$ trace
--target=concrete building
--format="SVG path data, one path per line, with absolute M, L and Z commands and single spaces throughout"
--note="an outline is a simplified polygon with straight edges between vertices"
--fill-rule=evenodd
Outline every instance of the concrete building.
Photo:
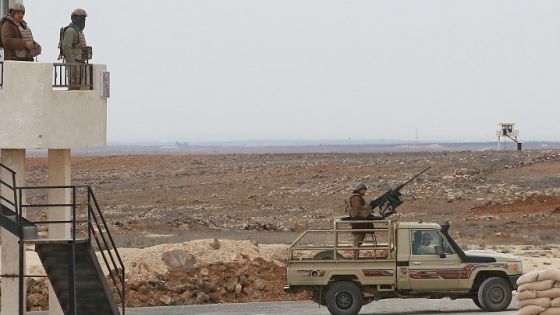
M 53 79 L 66 76 L 65 66 L 56 66 L 50 63 L 39 63 L 6 61 L 0 64 L 0 149 L 0 162 L 17 172 L 17 186 L 25 186 L 26 149 L 48 149 L 48 186 L 71 185 L 71 148 L 81 148 L 98 147 L 106 144 L 108 78 L 105 65 L 86 65 L 91 73 L 91 80 L 85 90 L 69 91 L 64 88 L 64 84 L 53 84 Z M 1 232 L 2 248 L 0 265 L 1 281 L 1 306 L 2 314 L 21 314 L 18 303 L 19 278 L 6 275 L 17 275 L 19 251 L 18 238 L 3 228 Z M 68 239 L 70 235 L 70 224 L 48 224 L 48 239 Z M 62 207 L 48 208 L 48 220 L 65 221 L 70 219 L 70 209 Z M 51 204 L 70 203 L 70 192 L 63 190 L 49 192 L 47 201 Z M 49 298 L 49 314 L 63 314 L 51 287 Z M 1 192 L 4 198 L 13 200 L 15 198 L 3 188 Z M 2 171 L 2 179 L 7 182 L 10 174 Z M 22 201 L 26 200 L 23 194 Z

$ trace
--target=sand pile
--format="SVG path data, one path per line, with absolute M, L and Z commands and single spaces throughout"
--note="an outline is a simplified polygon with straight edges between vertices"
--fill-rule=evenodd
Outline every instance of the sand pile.
M 518 286 L 518 293 L 517 298 L 519 302 L 519 315 L 560 315 L 560 269 L 551 269 L 540 271 L 533 271 L 526 274 L 519 278 L 517 282 Z
M 287 295 L 282 290 L 286 280 L 286 268 L 285 264 L 287 245 L 259 245 L 255 241 L 211 240 L 199 240 L 178 244 L 167 244 L 139 250 L 133 249 L 122 250 L 127 270 L 127 304 L 131 306 L 147 306 L 189 304 L 245 302 L 304 299 L 309 299 L 310 291 L 294 295 Z
M 279 266 L 285 266 L 285 262 L 287 255 L 287 245 L 279 245 L 259 244 L 253 241 L 218 240 L 207 239 L 205 240 L 195 240 L 183 243 L 171 244 L 164 244 L 141 249 L 135 248 L 125 248 L 119 249 L 125 267 L 128 280 L 145 280 L 152 274 L 165 275 L 170 269 L 177 268 L 182 268 L 188 271 L 202 266 L 221 263 L 242 262 L 259 258 L 267 262 L 271 262 Z

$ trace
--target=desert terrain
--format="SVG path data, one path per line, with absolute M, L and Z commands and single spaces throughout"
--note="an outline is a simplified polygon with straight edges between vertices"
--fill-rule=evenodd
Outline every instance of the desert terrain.
M 330 227 L 333 219 L 345 213 L 345 200 L 356 183 L 363 180 L 369 187 L 366 199 L 372 199 L 409 178 L 426 167 L 432 167 L 429 171 L 403 189 L 405 203 L 398 209 L 401 221 L 450 221 L 452 235 L 463 248 L 492 250 L 515 254 L 524 258 L 526 270 L 560 266 L 558 228 L 560 221 L 560 150 L 530 150 L 521 152 L 472 151 L 452 152 L 219 154 L 148 154 L 93 156 L 85 155 L 73 157 L 73 184 L 93 186 L 126 265 L 128 283 L 127 304 L 131 306 L 164 305 L 307 299 L 308 294 L 290 295 L 282 293 L 286 248 L 301 232 L 310 227 Z M 47 172 L 46 157 L 32 157 L 28 163 L 28 185 L 46 184 Z M 30 308 L 35 310 L 45 309 L 46 279 L 30 279 Z M 30 249 L 31 270 L 34 274 L 42 272 Z M 39 200 L 41 196 L 28 195 L 29 200 Z

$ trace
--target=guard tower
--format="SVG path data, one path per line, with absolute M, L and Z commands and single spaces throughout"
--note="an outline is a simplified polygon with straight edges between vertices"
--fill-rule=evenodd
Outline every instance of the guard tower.
M 499 129 L 495 132 L 498 139 L 497 147 L 498 151 L 505 147 L 505 142 L 507 138 L 511 139 L 512 141 L 516 143 L 517 150 L 520 151 L 522 150 L 522 143 L 519 137 L 519 131 L 514 129 L 515 123 L 498 123 Z M 502 137 L 504 141 L 502 145 Z
M 0 222 L 2 246 L 0 271 L 1 277 L 1 312 L 7 315 L 26 313 L 25 282 L 26 273 L 25 254 L 26 248 L 36 250 L 49 280 L 49 315 L 68 314 L 124 314 L 124 267 L 102 212 L 91 187 L 71 185 L 71 149 L 97 147 L 106 145 L 107 109 L 107 99 L 109 95 L 109 76 L 105 65 L 85 64 L 70 66 L 81 67 L 80 72 L 85 74 L 81 90 L 68 90 L 67 69 L 69 65 L 61 64 L 5 61 L 0 63 L 0 167 L 1 171 L 0 192 Z M 26 149 L 48 149 L 48 186 L 34 187 L 26 186 Z M 107 282 L 103 270 L 108 270 L 111 281 Z M 96 251 L 102 254 L 103 260 L 97 260 Z M 26 200 L 31 194 L 33 203 Z M 121 312 L 117 304 L 122 304 Z

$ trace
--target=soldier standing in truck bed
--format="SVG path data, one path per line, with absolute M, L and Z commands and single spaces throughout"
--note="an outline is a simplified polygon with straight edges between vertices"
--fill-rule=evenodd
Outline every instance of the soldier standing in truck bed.
M 364 197 L 367 190 L 367 186 L 363 183 L 359 183 L 352 192 L 353 193 L 349 200 L 349 213 L 351 218 L 357 220 L 367 220 L 371 218 L 372 212 L 372 208 L 365 202 Z M 365 238 L 366 232 L 352 232 L 354 239 L 354 247 L 358 247 L 361 246 Z M 374 228 L 372 223 L 351 223 L 351 227 L 354 229 L 372 229 Z M 355 249 L 353 252 L 354 259 L 358 259 L 359 255 L 359 250 Z

